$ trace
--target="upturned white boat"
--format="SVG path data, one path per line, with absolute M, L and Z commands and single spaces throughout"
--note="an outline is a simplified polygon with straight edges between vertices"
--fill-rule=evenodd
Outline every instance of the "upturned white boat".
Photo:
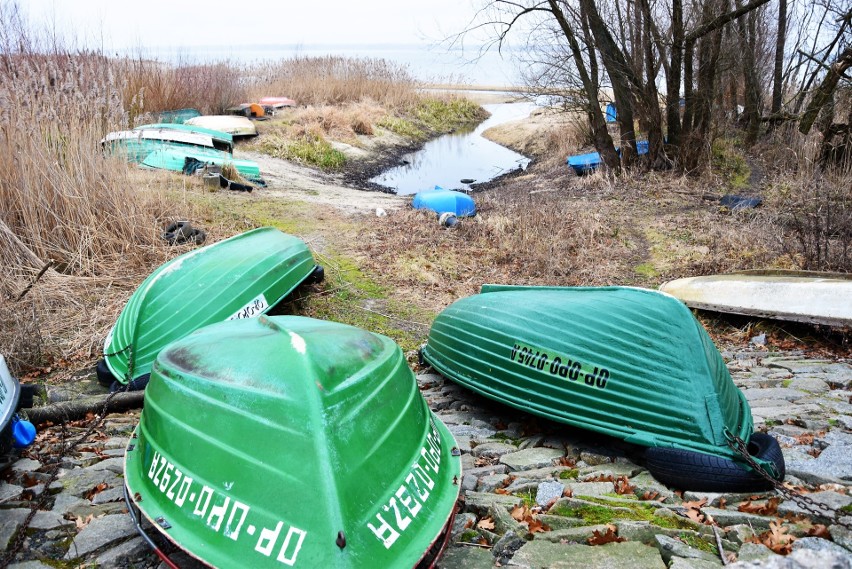
M 677 279 L 661 285 L 660 290 L 673 295 L 692 308 L 721 312 L 839 327 L 852 326 L 852 275 L 840 273 L 827 273 L 804 271 L 744 271 L 744 272 Z
M 257 136 L 257 130 L 253 122 L 244 116 L 230 115 L 204 115 L 187 120 L 184 124 L 221 131 L 230 134 L 235 137 Z

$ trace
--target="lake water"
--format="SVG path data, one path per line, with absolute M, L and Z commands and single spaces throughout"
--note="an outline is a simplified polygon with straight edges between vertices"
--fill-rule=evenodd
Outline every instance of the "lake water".
M 519 168 L 524 169 L 529 165 L 531 159 L 482 137 L 481 133 L 495 125 L 524 118 L 530 114 L 536 105 L 530 101 L 518 103 L 492 104 L 482 106 L 492 115 L 470 132 L 459 132 L 442 136 L 425 144 L 423 148 L 402 157 L 404 164 L 390 169 L 369 181 L 393 189 L 398 194 L 405 195 L 440 186 L 446 189 L 467 189 L 469 184 L 460 181 L 470 179 L 479 184 Z
M 480 53 L 477 47 L 463 49 L 415 44 L 338 45 L 334 44 L 301 45 L 274 45 L 206 46 L 187 48 L 152 48 L 145 51 L 146 56 L 169 62 L 196 63 L 226 61 L 245 63 L 273 61 L 297 57 L 317 57 L 331 55 L 365 59 L 383 59 L 405 66 L 414 78 L 423 82 L 467 84 L 485 86 L 516 86 L 522 84 L 518 59 L 522 52 L 511 49 L 504 49 L 502 54 L 495 49 Z M 127 55 L 139 55 L 129 51 Z

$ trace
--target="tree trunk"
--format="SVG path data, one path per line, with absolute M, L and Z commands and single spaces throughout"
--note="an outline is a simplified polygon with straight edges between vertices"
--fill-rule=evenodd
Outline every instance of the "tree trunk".
M 787 13 L 787 0 L 779 0 L 775 58 L 773 78 L 773 93 L 771 110 L 771 114 L 777 114 L 781 111 L 782 101 L 783 71 L 784 54 L 786 39 Z
M 604 66 L 612 83 L 621 127 L 621 142 L 622 162 L 627 165 L 631 164 L 635 156 L 636 150 L 634 119 L 634 98 L 630 86 L 641 86 L 641 82 L 637 79 L 624 54 L 618 47 L 598 11 L 593 0 L 580 0 L 581 8 L 588 19 L 589 27 L 595 40 L 596 46 L 601 55 Z
M 600 105 L 598 93 L 598 83 L 592 81 L 586 68 L 582 52 L 573 30 L 564 14 L 555 0 L 548 0 L 549 10 L 557 21 L 568 43 L 588 100 L 586 111 L 593 134 L 594 143 L 605 165 L 616 172 L 620 171 L 620 160 L 607 129 L 605 120 Z
M 56 423 L 75 420 L 84 418 L 88 413 L 99 413 L 103 411 L 108 398 L 112 395 L 107 408 L 107 412 L 123 411 L 129 409 L 142 408 L 145 390 L 140 391 L 111 394 L 81 398 L 71 401 L 62 402 L 44 406 L 26 409 L 25 413 L 28 420 L 37 425 L 49 421 Z
M 666 117 L 668 140 L 668 144 L 678 147 L 680 143 L 681 133 L 680 101 L 681 71 L 683 63 L 684 33 L 682 7 L 682 0 L 672 0 L 672 45 L 670 53 L 670 63 L 666 78 Z
M 832 97 L 842 74 L 852 66 L 852 46 L 849 46 L 843 51 L 835 62 L 831 67 L 821 83 L 817 88 L 803 115 L 799 127 L 800 132 L 804 134 L 808 134 L 821 109 Z
M 745 141 L 747 145 L 752 145 L 756 142 L 760 132 L 760 89 L 755 66 L 755 58 L 754 54 L 755 46 L 755 32 L 753 11 L 746 21 L 738 20 L 737 27 L 739 38 L 739 44 L 742 57 L 742 68 L 745 94 L 744 114 L 747 124 Z M 738 7 L 741 0 L 736 0 Z

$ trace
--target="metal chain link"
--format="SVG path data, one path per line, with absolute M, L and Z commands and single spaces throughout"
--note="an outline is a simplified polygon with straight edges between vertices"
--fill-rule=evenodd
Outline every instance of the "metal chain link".
M 782 482 L 772 475 L 749 454 L 746 441 L 726 430 L 727 445 L 735 452 L 757 473 L 773 485 L 774 489 L 786 499 L 790 499 L 810 514 L 831 518 L 833 523 L 852 530 L 852 523 L 840 521 L 841 511 L 832 508 L 826 504 L 815 500 L 806 495 L 784 486 Z
M 89 426 L 76 440 L 69 444 L 66 441 L 66 420 L 61 421 L 61 442 L 59 454 L 53 458 L 53 463 L 50 467 L 48 480 L 44 482 L 45 487 L 39 499 L 32 504 L 30 511 L 18 530 L 15 540 L 7 550 L 4 556 L 0 557 L 0 569 L 4 569 L 10 565 L 21 548 L 26 538 L 26 531 L 38 511 L 40 511 L 46 500 L 50 496 L 49 487 L 57 478 L 62 459 L 77 448 L 81 444 L 86 441 L 103 422 L 106 417 L 110 402 L 119 393 L 127 392 L 129 386 L 129 378 L 132 374 L 133 366 L 133 355 L 132 346 L 128 345 L 120 351 L 109 354 L 103 354 L 106 356 L 117 355 L 129 350 L 128 363 L 128 370 L 125 376 L 128 380 L 128 384 L 123 389 L 119 389 L 110 393 L 105 400 L 101 412 L 94 417 Z

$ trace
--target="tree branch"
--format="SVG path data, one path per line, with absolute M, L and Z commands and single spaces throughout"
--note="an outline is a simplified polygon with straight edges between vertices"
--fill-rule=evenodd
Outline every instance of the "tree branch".
M 696 40 L 720 28 L 729 22 L 736 19 L 749 12 L 769 2 L 769 0 L 752 0 L 752 1 L 734 11 L 723 14 L 712 20 L 700 26 L 685 36 L 684 43 Z

